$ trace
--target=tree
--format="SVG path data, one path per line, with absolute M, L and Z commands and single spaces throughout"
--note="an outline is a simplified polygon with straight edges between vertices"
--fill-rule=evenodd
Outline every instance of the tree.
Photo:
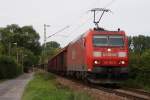
M 0 56 L 0 79 L 8 78 L 12 78 L 15 77 L 21 73 L 21 67 L 19 66 L 18 65 L 15 60 L 11 57 L 6 56 L 2 55 L 4 56 Z
M 24 69 L 28 69 L 33 65 L 34 65 L 38 64 L 39 58 L 40 57 L 35 56 L 33 52 L 27 49 L 24 49 L 23 53 L 22 51 L 23 55 L 22 54 L 23 59 L 22 57 Z
M 2 43 L 1 42 L 0 40 L 0 55 L 3 55 L 4 53 L 4 47 Z
M 134 47 L 134 51 L 141 54 L 142 53 L 147 49 L 149 49 L 150 47 L 150 37 L 148 36 L 141 35 L 137 36 L 129 37 L 129 43 L 130 45 L 131 41 L 133 41 Z
M 35 55 L 39 55 L 41 51 L 41 49 L 39 41 L 40 38 L 38 33 L 34 30 L 32 26 L 25 26 L 20 29 L 22 29 L 22 33 L 26 36 L 23 38 L 25 39 L 24 43 L 24 47 L 26 47 L 26 48 L 31 50 Z
M 42 59 L 41 63 L 46 63 L 49 61 L 47 60 L 53 57 L 53 56 L 59 52 L 61 48 L 59 43 L 58 43 L 54 41 L 51 41 L 46 43 L 46 48 L 44 48 L 44 44 L 43 43 L 42 48 L 43 52 L 41 56 L 41 61 Z
M 39 38 L 40 38 L 38 33 L 34 30 L 32 26 L 23 26 L 22 28 L 15 24 L 11 24 L 13 25 L 7 25 L 7 27 L 6 28 L 2 28 L 0 29 L 0 33 L 2 33 L 2 41 L 4 45 L 7 52 L 7 54 L 9 50 L 8 49 L 11 44 L 11 47 L 13 43 L 17 43 L 17 47 L 22 47 L 26 48 L 30 50 L 36 55 L 40 55 L 41 51 L 41 47 L 39 42 Z
M 37 64 L 39 59 L 40 54 L 41 56 L 41 51 L 42 49 L 40 45 L 39 40 L 40 39 L 39 35 L 32 26 L 25 26 L 21 27 L 16 24 L 13 24 L 9 25 L 5 26 L 7 27 L 0 28 L 1 37 L 0 38 L 1 41 L 0 46 L 0 54 L 7 55 L 8 55 L 12 58 L 16 59 L 17 63 L 17 64 L 22 65 L 22 62 L 24 67 L 30 67 L 34 64 Z M 22 61 L 23 59 L 23 63 Z M 1 49 L 2 48 L 4 49 Z
M 142 70 L 146 70 L 150 71 L 150 49 L 146 50 L 141 56 L 141 66 Z
M 60 48 L 60 44 L 55 41 L 51 41 L 46 43 L 46 47 L 47 49 L 54 48 Z

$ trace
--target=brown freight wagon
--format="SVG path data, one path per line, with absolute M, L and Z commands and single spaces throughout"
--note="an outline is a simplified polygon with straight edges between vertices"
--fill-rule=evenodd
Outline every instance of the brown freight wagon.
M 54 57 L 48 61 L 48 71 L 51 72 L 60 73 L 64 73 L 67 69 L 67 65 L 65 64 L 67 64 L 66 60 L 67 54 L 67 47 L 62 50 L 56 55 Z

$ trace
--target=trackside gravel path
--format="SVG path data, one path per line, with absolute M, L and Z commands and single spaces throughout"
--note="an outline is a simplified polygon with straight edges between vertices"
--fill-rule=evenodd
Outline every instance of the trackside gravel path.
M 21 100 L 22 95 L 25 87 L 28 82 L 32 79 L 33 75 L 33 73 L 28 73 L 30 74 L 24 74 L 15 79 L 10 80 L 0 83 L 0 100 Z

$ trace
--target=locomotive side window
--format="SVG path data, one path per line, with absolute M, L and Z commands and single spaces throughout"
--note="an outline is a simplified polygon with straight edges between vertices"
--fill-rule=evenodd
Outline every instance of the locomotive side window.
M 94 46 L 107 46 L 108 44 L 108 40 L 107 36 L 99 35 L 95 35 L 93 38 L 93 42 Z
M 116 36 L 118 35 L 114 36 L 109 36 L 109 46 L 124 46 L 123 36 L 118 36 L 120 35 Z

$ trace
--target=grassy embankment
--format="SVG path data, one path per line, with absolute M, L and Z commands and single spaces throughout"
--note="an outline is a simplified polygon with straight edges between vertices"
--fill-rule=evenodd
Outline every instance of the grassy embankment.
M 88 95 L 85 93 L 81 92 L 77 92 L 72 90 L 67 87 L 61 85 L 57 83 L 55 79 L 56 79 L 54 75 L 53 75 L 49 73 L 39 72 L 34 75 L 34 79 L 30 81 L 25 90 L 23 95 L 22 100 L 92 100 L 92 98 Z
M 130 87 L 133 88 L 137 88 L 142 89 L 146 91 L 149 91 L 150 93 L 150 83 L 146 81 L 146 78 L 145 77 L 141 78 L 142 77 L 138 78 L 138 77 L 134 79 L 129 79 L 122 84 L 122 86 Z M 148 79 L 147 78 L 147 80 L 148 80 Z
M 128 80 L 126 84 L 128 87 L 137 88 L 142 89 L 146 91 L 150 92 L 150 85 L 145 84 L 141 83 L 138 82 L 140 81 L 132 80 Z
M 149 73 L 145 71 L 134 69 L 131 70 L 130 68 L 129 76 L 128 80 L 124 81 L 122 85 L 123 86 L 129 87 L 131 88 L 135 88 L 138 89 L 136 88 L 142 89 L 146 91 L 149 91 L 150 93 L 150 73 Z

